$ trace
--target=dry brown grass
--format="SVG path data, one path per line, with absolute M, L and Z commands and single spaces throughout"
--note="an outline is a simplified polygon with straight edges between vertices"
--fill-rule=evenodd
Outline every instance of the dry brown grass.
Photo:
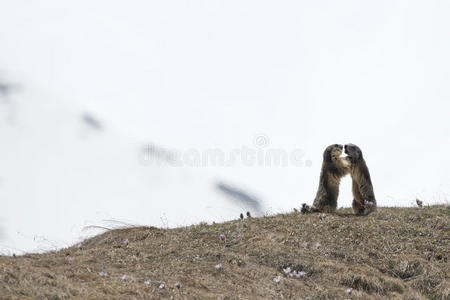
M 59 251 L 41 254 L 31 254 L 18 257 L 0 257 L 0 299 L 157 299 L 162 298 L 185 299 L 306 299 L 414 299 L 450 299 L 449 261 L 450 233 L 449 211 L 443 205 L 423 208 L 379 208 L 377 212 L 366 217 L 351 216 L 349 209 L 340 210 L 335 214 L 321 218 L 316 214 L 304 215 L 295 213 L 248 219 L 210 225 L 203 224 L 175 229 L 161 229 L 150 227 L 141 227 L 113 230 L 85 241 L 80 248 L 76 246 Z M 292 278 L 284 274 L 283 268 L 307 272 L 303 278 Z M 219 238 L 220 233 L 226 235 L 226 248 Z M 272 280 L 277 276 L 282 277 L 278 284 Z M 109 276 L 101 277 L 98 272 L 107 272 Z M 181 283 L 180 290 L 173 285 L 177 282 Z M 165 283 L 165 289 L 159 288 L 160 283 Z M 222 269 L 214 268 L 220 262 Z M 143 283 L 150 279 L 149 285 Z

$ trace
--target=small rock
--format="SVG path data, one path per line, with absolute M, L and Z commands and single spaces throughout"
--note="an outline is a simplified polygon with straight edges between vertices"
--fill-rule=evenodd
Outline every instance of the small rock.
M 421 200 L 417 199 L 416 200 L 417 205 L 421 208 L 423 207 L 423 202 Z
M 305 214 L 310 212 L 310 207 L 305 203 L 302 204 L 301 213 Z

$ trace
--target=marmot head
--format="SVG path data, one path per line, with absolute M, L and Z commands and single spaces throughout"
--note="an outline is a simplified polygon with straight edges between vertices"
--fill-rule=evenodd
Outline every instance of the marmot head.
M 330 162 L 334 161 L 338 159 L 342 153 L 343 147 L 343 145 L 339 144 L 335 144 L 328 146 L 325 150 L 323 155 L 324 161 Z
M 351 160 L 352 161 L 357 161 L 361 159 L 363 159 L 363 157 L 361 149 L 357 146 L 353 144 L 350 143 L 345 145 L 345 152 Z

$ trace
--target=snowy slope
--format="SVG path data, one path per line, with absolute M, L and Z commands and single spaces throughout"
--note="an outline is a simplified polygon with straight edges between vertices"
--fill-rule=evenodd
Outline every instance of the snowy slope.
M 18 249 L 26 251 L 58 247 L 72 243 L 85 232 L 81 230 L 88 225 L 112 226 L 104 220 L 118 220 L 116 226 L 124 222 L 130 224 L 143 224 L 172 227 L 203 221 L 219 221 L 238 216 L 240 210 L 238 205 L 232 203 L 215 188 L 216 179 L 201 170 L 172 166 L 160 159 L 149 160 L 150 156 L 143 152 L 144 145 L 114 132 L 105 123 L 100 129 L 87 122 L 84 117 L 85 112 L 62 106 L 60 102 L 39 91 L 27 88 L 9 99 L 8 103 L 1 104 L 0 133 L 2 144 L 0 159 L 0 197 L 2 204 L 0 215 L 0 226 L 3 230 L 3 238 L 0 242 L 4 251 Z M 6 116 L 12 102 L 17 112 L 12 120 Z
M 117 201 L 104 211 L 109 199 L 133 198 L 145 204 L 150 203 L 148 193 L 160 193 L 166 208 L 154 212 L 151 224 L 161 224 L 160 215 L 174 207 L 189 208 L 188 214 L 169 222 L 169 226 L 215 216 L 225 219 L 229 208 L 204 216 L 209 197 L 215 203 L 217 181 L 231 182 L 255 192 L 264 203 L 268 212 L 286 211 L 305 202 L 311 203 L 316 191 L 323 149 L 329 144 L 352 142 L 362 147 L 371 172 L 378 203 L 383 206 L 410 206 L 419 196 L 426 204 L 448 202 L 450 198 L 450 124 L 448 117 L 450 95 L 448 71 L 450 67 L 449 8 L 447 1 L 422 2 L 418 1 L 337 2 L 329 1 L 246 1 L 132 1 L 125 3 L 105 0 L 68 2 L 45 0 L 37 2 L 5 0 L 0 11 L 0 77 L 23 86 L 23 91 L 14 94 L 17 100 L 0 107 L 5 123 L 0 123 L 0 138 L 6 142 L 1 148 L 0 185 L 1 200 L 8 208 L 0 222 L 13 219 L 24 226 L 35 226 L 34 222 L 25 222 L 11 207 L 18 202 L 26 215 L 35 216 L 35 198 L 49 199 L 49 211 L 58 219 L 58 213 L 69 207 L 81 222 L 106 218 L 127 218 L 133 223 L 143 220 L 142 210 L 117 208 Z M 216 148 L 226 155 L 248 149 L 257 152 L 280 149 L 286 153 L 302 149 L 301 164 L 282 167 L 237 160 L 230 165 L 180 168 L 136 164 L 136 157 L 146 142 L 186 154 L 191 148 L 201 153 Z M 341 184 L 339 206 L 351 206 L 351 178 L 346 177 Z M 100 120 L 104 130 L 93 130 L 81 120 L 86 112 Z M 195 193 L 200 189 L 202 197 L 179 197 L 180 191 Z M 268 137 L 262 150 L 255 144 L 255 136 Z M 76 205 L 80 199 L 94 199 L 91 210 L 88 205 Z M 199 188 L 190 186 L 192 182 L 204 182 Z M 101 217 L 93 218 L 99 205 Z M 47 214 L 39 211 L 38 216 L 49 219 Z M 58 202 L 63 194 L 69 201 Z

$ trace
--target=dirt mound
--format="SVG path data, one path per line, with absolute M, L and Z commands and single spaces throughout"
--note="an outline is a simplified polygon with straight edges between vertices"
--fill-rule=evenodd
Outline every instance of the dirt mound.
M 421 208 L 379 208 L 377 212 L 366 217 L 351 216 L 349 209 L 340 209 L 337 214 L 328 215 L 291 213 L 259 218 L 240 219 L 222 224 L 205 224 L 173 229 L 160 229 L 152 227 L 137 227 L 110 231 L 85 241 L 81 244 L 56 252 L 26 255 L 18 257 L 0 257 L 0 299 L 65 299 L 73 297 L 87 299 L 273 299 L 318 299 L 450 299 L 450 264 L 449 260 L 450 238 L 450 212 L 443 205 Z

